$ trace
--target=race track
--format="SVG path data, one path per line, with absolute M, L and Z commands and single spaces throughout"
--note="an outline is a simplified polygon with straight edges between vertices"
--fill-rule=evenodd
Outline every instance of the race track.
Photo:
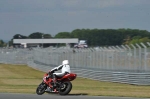
M 46 94 L 42 95 L 30 94 L 21 94 L 7 93 L 0 93 L 0 99 L 150 99 L 148 98 L 137 98 L 123 97 L 110 97 L 96 96 L 91 96 L 77 95 L 72 95 L 62 96 L 58 95 Z

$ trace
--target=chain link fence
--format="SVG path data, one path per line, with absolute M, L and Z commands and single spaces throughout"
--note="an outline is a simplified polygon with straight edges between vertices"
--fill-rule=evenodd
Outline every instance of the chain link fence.
M 132 48 L 127 45 L 125 46 L 121 45 L 123 46 L 102 47 L 93 48 L 79 49 L 70 49 L 65 48 L 53 49 L 48 48 L 46 49 L 35 49 L 35 51 L 33 53 L 33 61 L 39 64 L 43 64 L 52 66 L 56 66 L 60 65 L 63 60 L 68 59 L 71 65 L 71 67 L 78 68 L 97 70 L 101 70 L 101 71 L 105 70 L 110 71 L 132 72 L 150 72 L 150 48 L 145 46 L 145 48 L 140 47 L 140 44 L 139 46 L 135 46 Z

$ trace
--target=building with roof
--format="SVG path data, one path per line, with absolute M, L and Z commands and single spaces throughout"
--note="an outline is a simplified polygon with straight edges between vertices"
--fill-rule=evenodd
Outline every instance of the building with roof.
M 63 43 L 67 45 L 71 44 L 78 43 L 79 39 L 78 41 L 78 38 L 59 38 L 55 39 L 13 39 L 13 45 L 16 46 L 20 46 L 20 45 L 26 48 L 29 47 L 39 47 L 37 46 L 42 47 L 44 47 L 44 45 L 47 45 L 47 47 L 52 45 L 61 44 Z

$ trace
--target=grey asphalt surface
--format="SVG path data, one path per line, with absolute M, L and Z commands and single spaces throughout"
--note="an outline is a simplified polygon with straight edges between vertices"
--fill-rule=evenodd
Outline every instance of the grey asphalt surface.
M 62 96 L 55 94 L 45 94 L 41 95 L 33 94 L 23 94 L 9 93 L 0 93 L 0 99 L 150 99 L 150 98 L 138 98 L 124 97 L 112 97 L 98 96 L 92 96 L 78 95 L 72 95 Z

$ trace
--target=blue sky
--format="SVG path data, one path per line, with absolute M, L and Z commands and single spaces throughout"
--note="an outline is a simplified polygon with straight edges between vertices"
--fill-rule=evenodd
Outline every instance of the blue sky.
M 70 32 L 76 29 L 95 29 L 93 28 L 102 29 L 110 29 L 127 28 L 145 30 L 150 31 L 150 0 L 0 0 L 0 39 L 6 40 L 10 40 L 15 34 L 19 34 L 27 36 L 32 33 L 35 32 L 39 32 L 51 34 L 53 36 L 60 32 Z

